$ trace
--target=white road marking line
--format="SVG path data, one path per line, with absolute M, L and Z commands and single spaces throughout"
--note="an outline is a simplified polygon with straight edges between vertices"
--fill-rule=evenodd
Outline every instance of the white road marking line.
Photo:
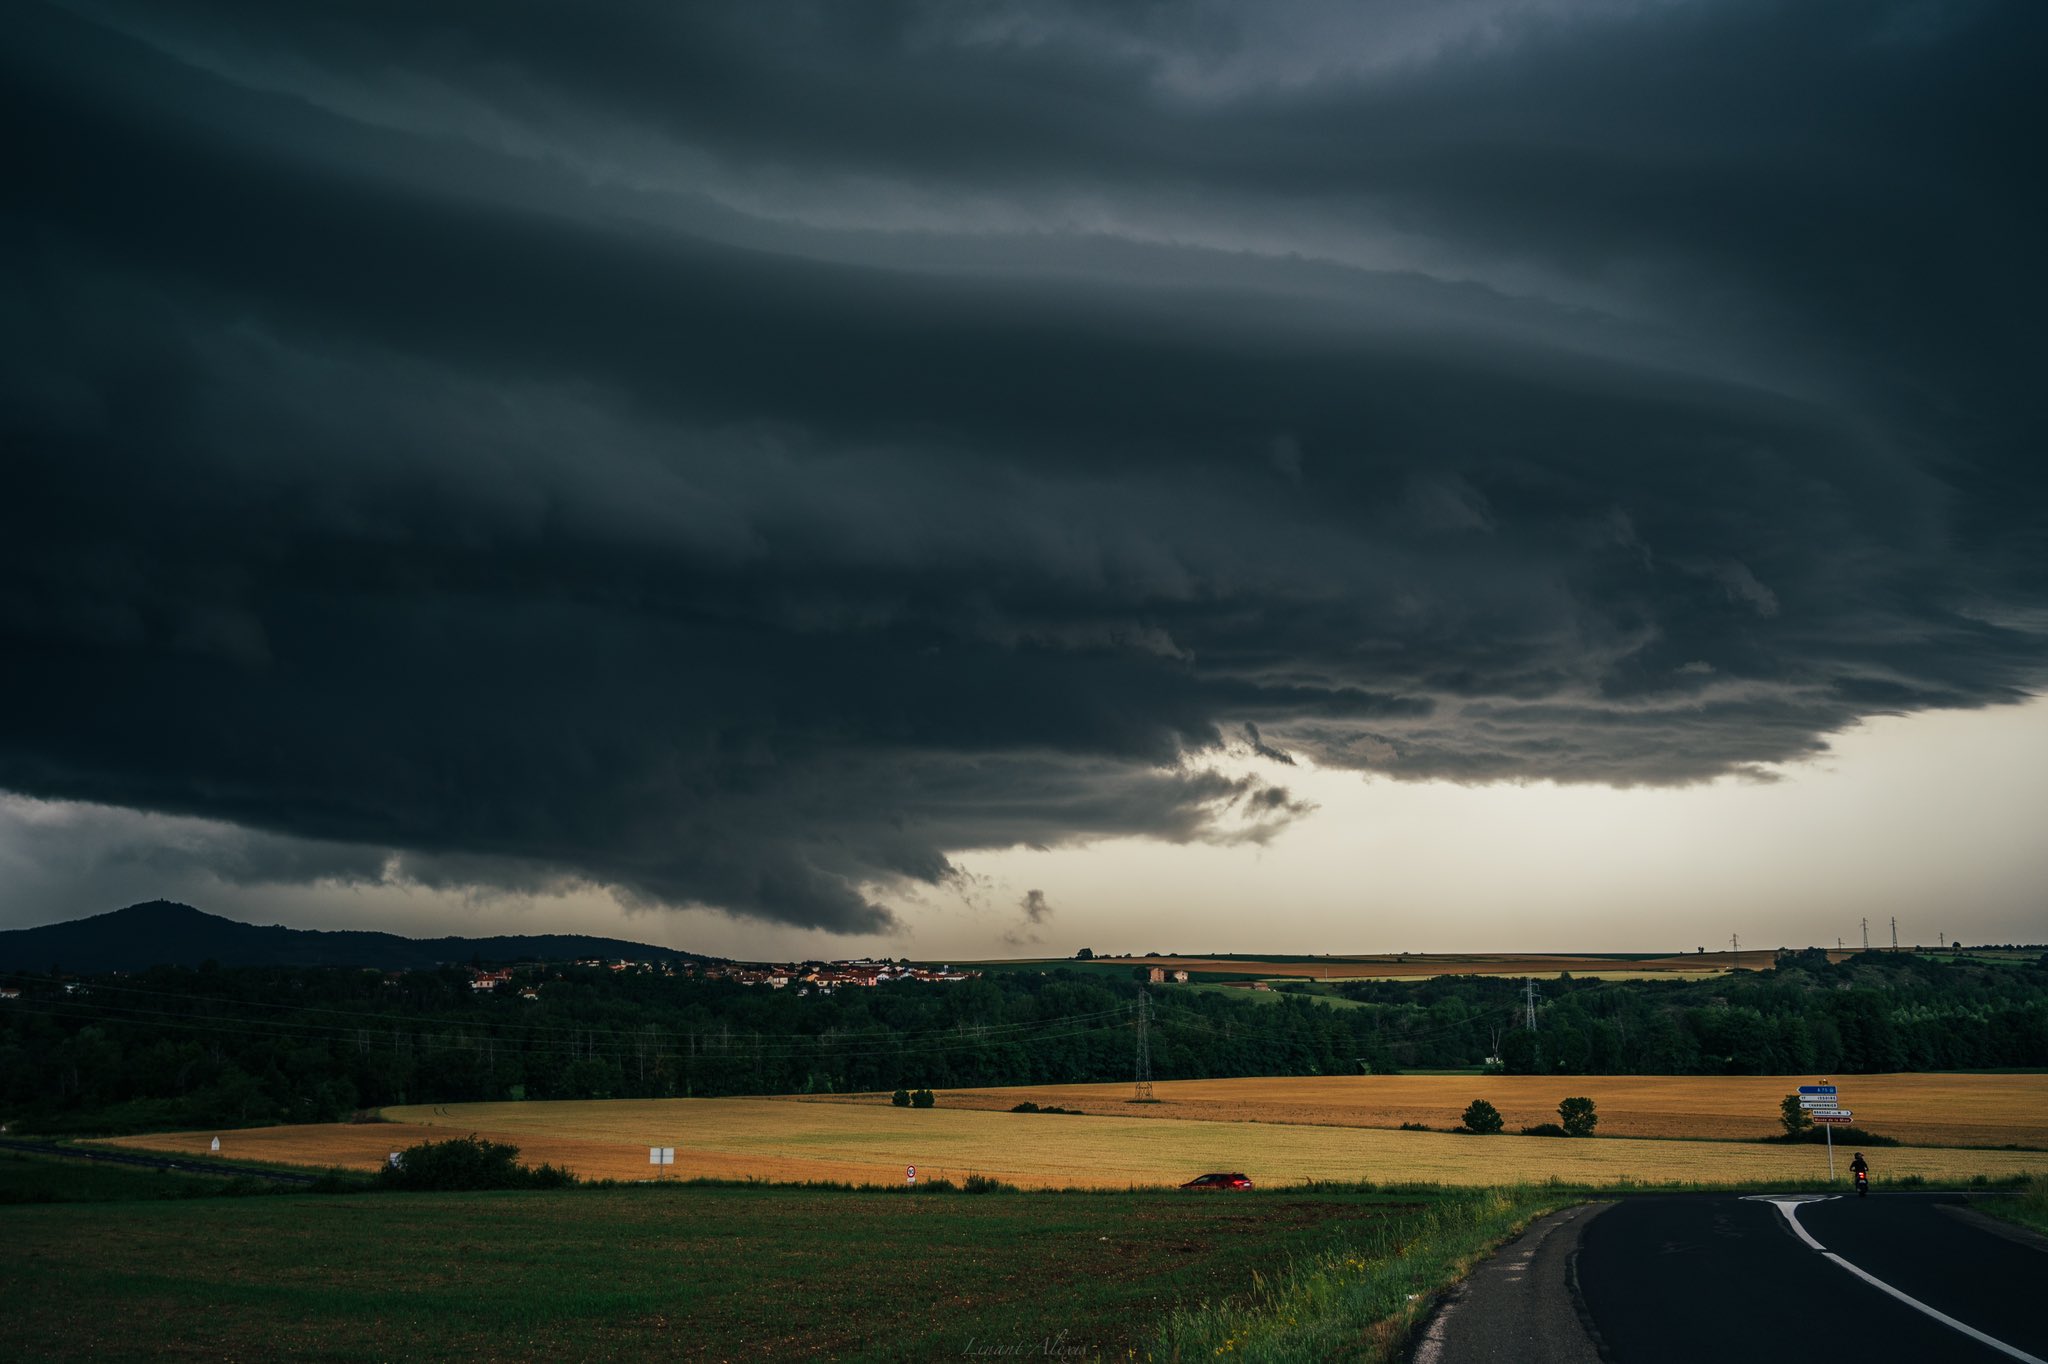
M 1797 1209 L 1801 1203 L 1817 1200 L 1798 1198 L 1794 1199 L 1770 1199 L 1803 1242 L 1838 1265 L 1906 1305 L 1973 1339 L 2026 1364 L 2048 1364 L 2048 1362 L 1997 1339 L 1918 1300 L 1877 1278 L 1819 1243 L 1797 1219 Z

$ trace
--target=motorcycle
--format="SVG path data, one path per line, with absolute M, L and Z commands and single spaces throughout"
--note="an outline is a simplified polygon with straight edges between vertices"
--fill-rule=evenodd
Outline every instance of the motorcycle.
M 1867 1172 L 1859 1170 L 1853 1173 L 1858 1198 L 1867 1197 L 1869 1189 Z

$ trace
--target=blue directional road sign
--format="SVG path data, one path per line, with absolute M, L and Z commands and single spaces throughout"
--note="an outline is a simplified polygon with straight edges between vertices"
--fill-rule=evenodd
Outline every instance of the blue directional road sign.
M 1835 1095 L 1838 1091 L 1838 1087 L 1831 1084 L 1826 1085 L 1802 1085 L 1798 1087 L 1798 1092 L 1803 1095 Z

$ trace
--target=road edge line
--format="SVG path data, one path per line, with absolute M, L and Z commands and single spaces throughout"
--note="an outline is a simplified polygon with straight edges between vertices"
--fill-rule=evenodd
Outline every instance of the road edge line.
M 2026 1364 L 2048 1364 L 2048 1362 L 1993 1337 L 1903 1292 L 1821 1245 L 1798 1220 L 1797 1209 L 1804 1200 L 1772 1201 L 1802 1240 L 1832 1262 L 1906 1305 L 1975 1340 Z

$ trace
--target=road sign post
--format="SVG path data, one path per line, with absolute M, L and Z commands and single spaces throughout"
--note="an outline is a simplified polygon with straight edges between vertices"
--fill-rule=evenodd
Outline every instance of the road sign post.
M 1829 1178 L 1831 1183 L 1835 1176 L 1832 1142 L 1832 1129 L 1834 1125 L 1847 1124 L 1853 1116 L 1852 1111 L 1841 1107 L 1838 1087 L 1824 1078 L 1819 1084 L 1799 1086 L 1798 1094 L 1801 1108 L 1823 1128 L 1827 1151 Z
M 906 1166 L 906 1181 L 907 1187 L 914 1189 L 916 1184 L 916 1168 L 914 1165 Z
M 650 1147 L 649 1149 L 650 1165 L 658 1167 L 658 1178 L 665 1177 L 666 1167 L 673 1165 L 675 1148 L 671 1147 Z

